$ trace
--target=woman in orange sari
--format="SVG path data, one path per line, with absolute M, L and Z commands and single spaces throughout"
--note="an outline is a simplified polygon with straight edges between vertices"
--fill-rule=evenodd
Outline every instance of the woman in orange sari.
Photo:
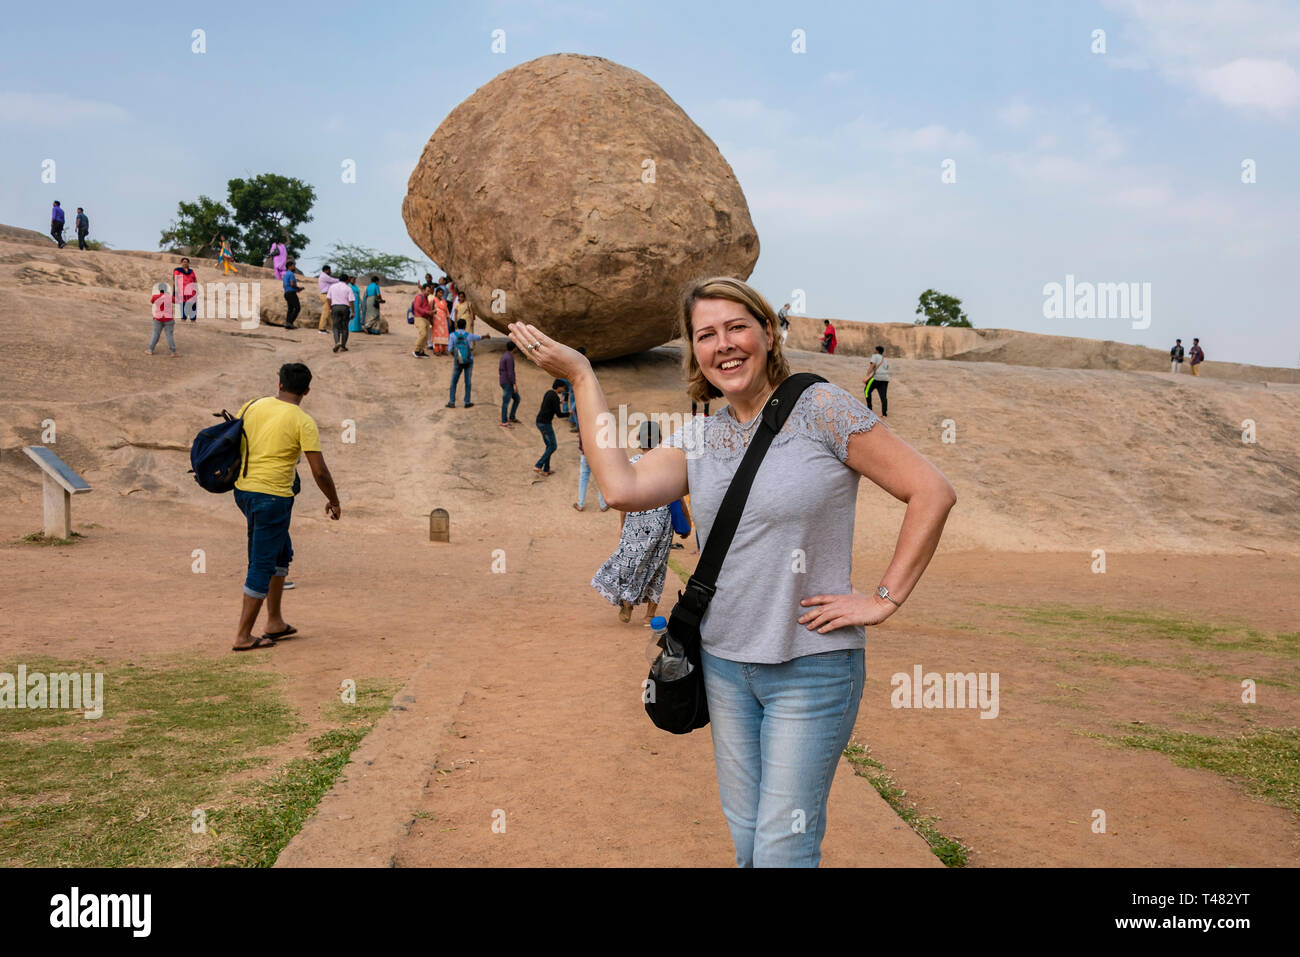
M 442 288 L 437 288 L 435 292 L 433 324 L 431 334 L 431 342 L 435 355 L 446 355 L 449 341 L 449 309 Z

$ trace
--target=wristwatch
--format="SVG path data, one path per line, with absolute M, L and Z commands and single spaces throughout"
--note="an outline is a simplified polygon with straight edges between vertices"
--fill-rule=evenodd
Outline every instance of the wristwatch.
M 901 607 L 901 603 L 892 597 L 888 589 L 884 585 L 880 585 L 877 590 L 876 594 L 882 599 L 886 600 L 892 603 L 897 607 Z

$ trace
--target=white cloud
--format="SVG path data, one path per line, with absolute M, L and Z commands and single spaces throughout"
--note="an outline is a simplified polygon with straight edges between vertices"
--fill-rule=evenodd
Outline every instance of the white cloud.
M 1087 118 L 1087 136 L 1095 158 L 1102 161 L 1108 161 L 1116 158 L 1123 154 L 1125 150 L 1122 138 L 1104 115 L 1086 111 Z
M 1014 128 L 1021 128 L 1025 126 L 1033 119 L 1034 111 L 1022 98 L 1017 97 L 997 111 L 997 119 L 1004 125 Z
M 904 153 L 919 151 L 936 151 L 959 152 L 973 148 L 975 140 L 964 132 L 954 132 L 939 124 L 931 124 L 912 130 L 890 130 L 882 139 L 882 145 L 891 152 Z
M 1168 186 L 1155 184 L 1126 188 L 1114 193 L 1111 200 L 1114 205 L 1132 209 L 1155 209 L 1167 206 L 1173 198 L 1173 192 Z
M 1010 168 L 1017 176 L 1039 185 L 1054 187 L 1075 187 L 1094 183 L 1097 177 L 1097 169 L 1093 164 L 1074 157 L 1058 155 L 1034 155 L 1023 153 L 1013 153 L 1003 157 Z
M 1105 0 L 1106 7 L 1127 18 L 1123 40 L 1109 45 L 1120 58 L 1109 65 L 1118 66 L 1151 62 L 1170 81 L 1203 94 L 1230 108 L 1282 117 L 1300 102 L 1300 76 L 1291 64 L 1300 56 L 1300 6 L 1280 0 Z
M 1238 108 L 1256 109 L 1280 116 L 1290 111 L 1300 100 L 1300 74 L 1283 61 L 1240 58 L 1220 67 L 1199 72 L 1196 77 L 1197 84 L 1201 90 L 1228 106 Z
M 757 98 L 724 98 L 705 102 L 694 108 L 683 105 L 687 113 L 716 140 L 718 135 L 723 135 L 740 127 L 760 129 L 765 137 L 802 137 L 806 135 L 798 115 L 790 110 L 770 107 Z
M 55 126 L 64 127 L 70 124 L 115 123 L 129 121 L 132 115 L 123 108 L 108 102 L 77 98 L 55 93 L 31 93 L 11 91 L 0 91 L 0 126 Z

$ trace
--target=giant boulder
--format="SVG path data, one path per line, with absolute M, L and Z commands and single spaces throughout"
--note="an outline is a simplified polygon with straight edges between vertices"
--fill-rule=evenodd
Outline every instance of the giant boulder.
M 477 316 L 503 332 L 509 322 L 524 321 L 573 346 L 585 346 L 593 360 L 628 354 L 664 343 L 676 335 L 678 299 L 687 280 L 712 274 L 748 278 L 759 253 L 758 239 L 739 182 L 713 142 L 661 88 L 640 73 L 599 57 L 557 54 L 529 61 L 497 76 L 454 109 L 432 135 L 410 179 L 402 213 L 410 236 L 467 294 Z

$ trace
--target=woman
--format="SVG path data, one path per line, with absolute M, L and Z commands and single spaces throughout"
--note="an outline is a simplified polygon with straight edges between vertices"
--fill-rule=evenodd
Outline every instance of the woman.
M 616 552 L 598 569 L 591 582 L 592 587 L 612 604 L 619 607 L 619 620 L 630 622 L 634 606 L 645 603 L 647 607 L 644 623 L 648 626 L 656 611 L 664 586 L 673 531 L 669 506 L 622 513 L 620 539 Z M 640 447 L 647 452 L 659 445 L 658 423 L 644 422 L 640 431 Z M 644 452 L 630 459 L 630 464 L 635 464 L 644 456 Z
M 437 357 L 448 354 L 450 312 L 442 288 L 436 288 L 434 294 L 433 307 L 434 313 L 430 342 Z
M 380 306 L 384 301 L 380 289 L 378 275 L 372 275 L 365 291 L 363 318 L 365 332 L 372 334 L 379 334 L 383 331 L 380 322 Z
M 348 276 L 346 280 L 353 295 L 353 309 L 350 319 L 348 329 L 350 333 L 362 333 L 364 329 L 365 313 L 364 314 L 365 305 L 360 289 L 356 283 L 357 276 Z
M 272 245 L 270 255 L 272 259 L 274 272 L 276 279 L 282 281 L 285 273 L 288 259 L 288 255 L 287 246 L 282 242 L 277 242 Z
M 238 271 L 234 265 L 234 261 L 228 241 L 223 235 L 221 238 L 218 261 L 223 268 L 223 275 L 231 273 L 237 273 Z
M 864 627 L 881 623 L 907 601 L 935 550 L 956 495 L 940 471 L 886 428 L 854 396 L 834 385 L 818 382 L 801 395 L 759 469 L 702 627 L 702 661 L 721 800 L 740 866 L 817 866 L 826 825 L 826 803 L 837 762 L 854 726 L 864 679 Z M 573 382 L 588 461 L 611 506 L 630 512 L 664 506 L 689 492 L 701 539 L 705 544 L 728 486 L 770 395 L 789 374 L 772 308 L 756 291 L 735 278 L 693 281 L 684 292 L 679 319 L 690 398 L 726 398 L 729 407 L 707 418 L 699 416 L 633 465 L 613 443 L 597 444 L 597 426 L 609 411 L 600 385 L 586 359 L 529 324 L 512 323 L 509 331 L 523 353 L 548 372 Z M 892 560 L 867 593 L 855 592 L 849 579 L 858 476 L 864 476 L 908 504 Z

